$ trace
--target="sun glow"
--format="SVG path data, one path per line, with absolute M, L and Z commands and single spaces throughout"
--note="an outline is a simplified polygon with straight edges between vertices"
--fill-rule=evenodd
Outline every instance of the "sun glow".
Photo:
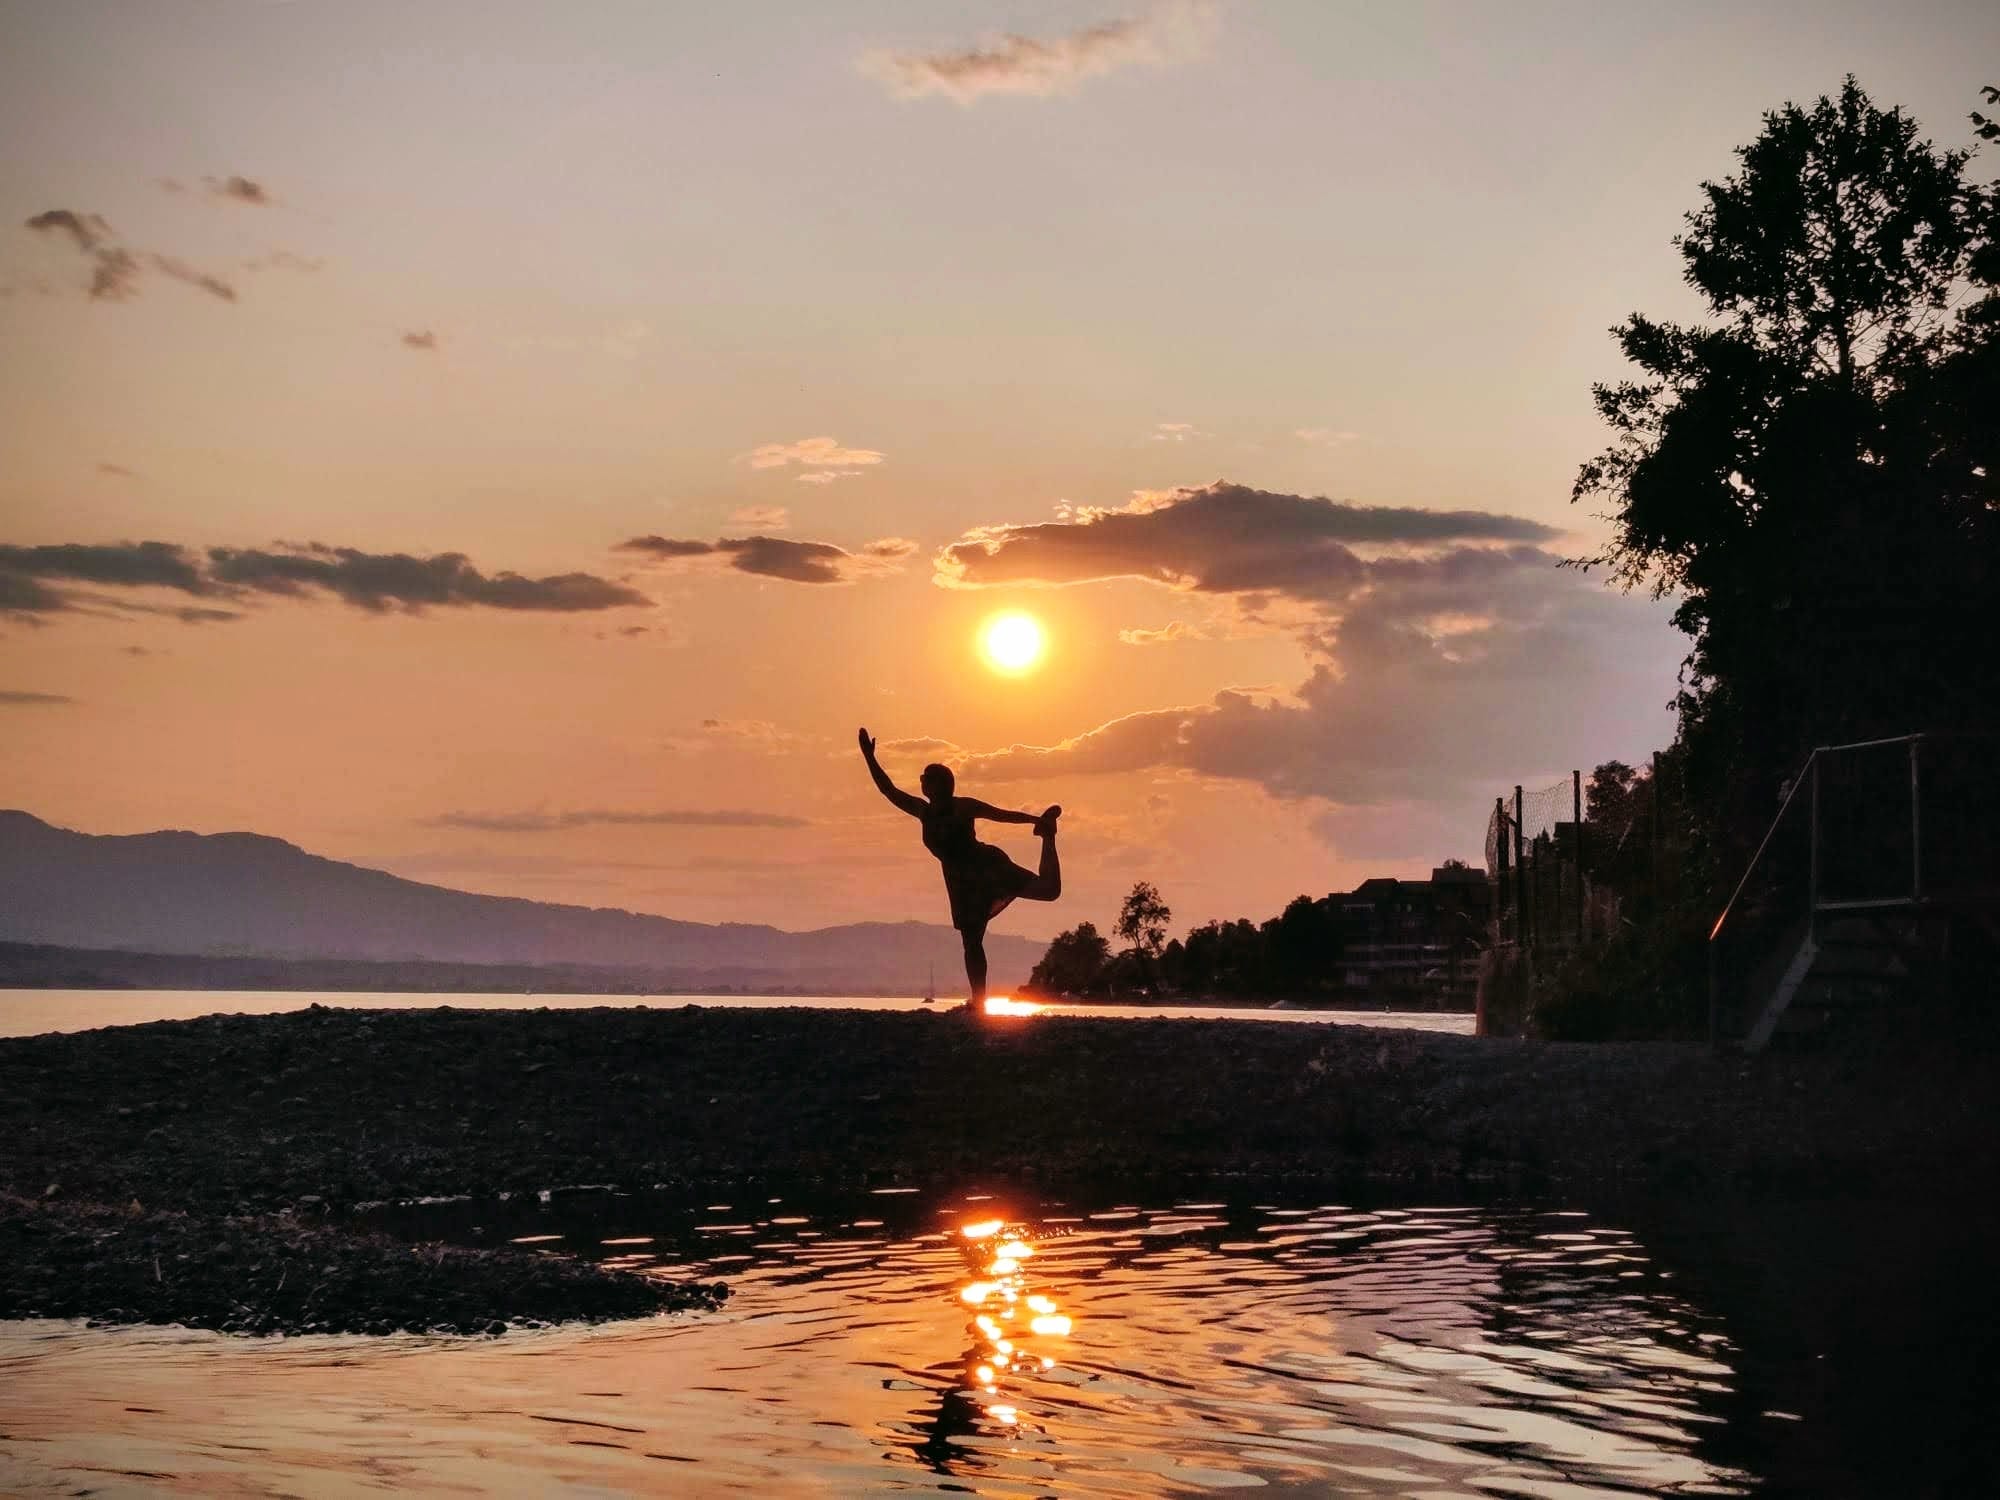
M 980 646 L 989 666 L 1004 675 L 1021 675 L 1033 670 L 1044 657 L 1046 646 L 1045 634 L 1039 621 L 1024 612 L 1010 611 L 990 617 L 980 629 Z

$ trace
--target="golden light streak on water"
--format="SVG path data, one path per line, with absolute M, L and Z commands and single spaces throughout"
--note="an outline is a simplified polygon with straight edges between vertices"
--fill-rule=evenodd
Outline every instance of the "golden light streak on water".
M 1024 1017 L 1040 1014 L 1045 1007 L 1038 1002 L 1019 1000 L 1002 996 L 989 996 L 985 1002 L 985 1013 L 990 1016 Z

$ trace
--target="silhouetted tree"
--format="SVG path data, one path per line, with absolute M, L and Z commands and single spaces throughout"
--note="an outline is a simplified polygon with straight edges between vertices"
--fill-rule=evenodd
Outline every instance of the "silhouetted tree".
M 1337 970 L 1343 949 L 1342 932 L 1338 916 L 1331 903 L 1301 895 L 1288 904 L 1281 915 L 1262 926 L 1267 973 L 1278 988 L 1294 991 L 1308 991 L 1331 979 Z
M 1147 881 L 1137 882 L 1123 902 L 1115 934 L 1149 959 L 1157 958 L 1164 944 L 1172 914 L 1156 887 Z
M 1029 988 L 1045 994 L 1084 993 L 1098 982 L 1111 956 L 1108 942 L 1089 921 L 1057 935 L 1032 971 L 1027 983 Z
M 1948 649 L 1984 628 L 1995 592 L 2000 533 L 2000 248 L 1996 248 L 1996 193 L 1966 180 L 1970 152 L 1934 148 L 1900 110 L 1879 110 L 1850 77 L 1835 96 L 1770 112 L 1757 139 L 1739 150 L 1737 175 L 1708 184 L 1678 243 L 1689 284 L 1704 298 L 1713 321 L 1688 327 L 1634 315 L 1613 332 L 1643 378 L 1594 389 L 1614 442 L 1580 470 L 1573 497 L 1609 500 L 1614 539 L 1596 558 L 1620 584 L 1679 595 L 1676 624 L 1693 638 L 1678 706 L 1690 784 L 1712 807 L 1730 865 L 1775 812 L 1777 787 L 1816 742 L 1992 721 L 2000 684 L 1996 653 Z

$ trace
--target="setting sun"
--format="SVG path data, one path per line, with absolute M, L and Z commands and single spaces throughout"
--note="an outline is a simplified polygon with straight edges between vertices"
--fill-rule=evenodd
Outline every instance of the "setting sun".
M 1026 673 L 1038 665 L 1045 652 L 1045 638 L 1041 625 L 1033 616 L 1019 612 L 1008 612 L 991 617 L 982 628 L 980 638 L 982 650 L 990 666 L 1003 673 L 1014 675 Z

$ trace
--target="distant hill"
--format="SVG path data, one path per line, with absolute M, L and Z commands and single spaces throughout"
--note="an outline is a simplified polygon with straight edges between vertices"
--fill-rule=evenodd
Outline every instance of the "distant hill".
M 456 891 L 313 855 L 281 839 L 246 833 L 207 835 L 176 831 L 124 836 L 92 835 L 57 828 L 23 811 L 0 811 L 0 942 L 189 955 L 552 966 L 583 965 L 649 977 L 663 986 L 719 985 L 915 992 L 935 964 L 941 993 L 961 993 L 963 972 L 958 935 L 947 926 L 914 922 L 853 924 L 795 933 L 760 924 L 702 924 L 608 908 L 591 908 Z M 1041 942 L 993 933 L 986 944 L 996 987 L 1015 987 L 1042 954 Z

